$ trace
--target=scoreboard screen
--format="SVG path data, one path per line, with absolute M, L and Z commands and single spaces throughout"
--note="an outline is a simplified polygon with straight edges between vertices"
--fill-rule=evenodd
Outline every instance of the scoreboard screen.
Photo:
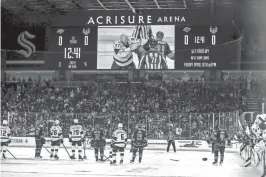
M 49 47 L 49 52 L 53 55 L 50 55 L 49 62 L 47 64 L 52 66 L 56 69 L 63 69 L 84 70 L 95 69 L 97 64 L 97 27 L 71 27 L 67 28 L 50 28 Z
M 238 40 L 233 41 L 231 38 L 234 33 L 234 27 L 230 25 L 224 26 L 196 25 L 149 25 L 154 39 L 156 39 L 157 32 L 163 32 L 163 41 L 165 42 L 164 51 L 158 51 L 158 53 L 162 53 L 166 63 L 165 67 L 161 68 L 155 64 L 150 67 L 145 67 L 145 69 L 173 69 L 180 70 L 193 69 L 197 70 L 208 69 L 238 69 L 239 67 L 237 60 L 240 51 L 237 44 Z M 129 38 L 139 38 L 133 35 L 139 25 L 134 26 L 126 26 L 72 27 L 65 28 L 59 27 L 50 29 L 49 48 L 49 53 L 51 54 L 47 60 L 46 66 L 55 69 L 82 70 L 111 69 L 120 69 L 120 67 L 113 67 L 117 64 L 114 58 L 114 53 L 116 42 L 120 40 L 120 35 L 125 35 Z M 135 67 L 128 69 L 141 69 L 141 56 L 138 56 L 137 50 L 132 51 L 132 59 Z M 143 47 L 148 40 L 149 39 L 141 38 L 142 43 Z M 169 58 L 169 52 L 174 54 L 173 58 Z M 122 58 L 123 62 L 127 60 L 127 58 Z M 169 51 L 165 51 L 167 47 Z
M 22 69 L 27 69 L 34 65 L 36 68 L 46 70 L 95 70 L 99 69 L 103 70 L 138 69 L 150 69 L 157 70 L 161 69 L 174 70 L 204 70 L 208 69 L 225 70 L 236 70 L 240 68 L 241 62 L 241 43 L 242 37 L 237 29 L 236 25 L 232 23 L 232 13 L 229 8 L 216 11 L 211 17 L 209 11 L 205 8 L 190 10 L 147 10 L 141 14 L 135 14 L 131 11 L 89 11 L 67 12 L 63 15 L 59 15 L 54 17 L 51 22 L 51 26 L 45 28 L 46 41 L 46 51 L 36 51 L 39 57 L 37 62 L 31 57 L 25 58 L 28 68 L 19 67 Z M 24 40 L 26 44 L 20 45 L 19 49 L 25 48 L 23 52 L 27 52 L 29 43 L 36 45 L 33 39 L 29 38 Z M 7 61 L 10 66 L 20 65 L 22 59 L 18 58 L 19 62 Z M 137 49 L 129 45 L 133 43 L 138 43 Z M 31 36 L 37 35 L 32 32 Z M 17 57 L 10 57 L 13 59 Z
M 241 46 L 241 41 L 237 38 L 234 39 L 235 31 L 236 30 L 233 25 L 216 26 L 206 25 L 194 25 L 190 26 L 176 26 L 176 31 L 175 35 L 176 41 L 176 51 L 177 56 L 176 58 L 175 69 L 213 69 L 237 69 L 240 67 L 240 63 L 238 61 L 240 52 L 241 52 L 237 46 Z

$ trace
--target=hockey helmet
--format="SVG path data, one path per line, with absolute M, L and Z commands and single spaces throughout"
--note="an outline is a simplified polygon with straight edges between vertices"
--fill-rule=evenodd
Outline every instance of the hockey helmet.
M 118 128 L 122 129 L 123 128 L 123 124 L 121 123 L 119 123 L 118 126 Z
M 7 125 L 8 124 L 7 120 L 3 120 L 3 125 Z
M 59 123 L 59 120 L 55 120 L 54 124 L 55 122 L 55 125 L 59 125 L 60 121 Z
M 140 124 L 136 124 L 136 129 L 140 129 L 141 127 L 141 125 Z
M 78 123 L 78 119 L 74 119 L 74 123 L 77 124 Z

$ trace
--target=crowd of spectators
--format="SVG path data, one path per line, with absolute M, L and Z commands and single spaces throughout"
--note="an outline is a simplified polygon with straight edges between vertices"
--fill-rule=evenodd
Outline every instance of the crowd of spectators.
M 136 124 L 142 123 L 148 131 L 148 135 L 153 138 L 164 138 L 169 128 L 169 123 L 174 128 L 182 128 L 182 133 L 180 137 L 187 138 L 201 138 L 207 135 L 213 125 L 213 120 L 220 120 L 223 125 L 229 130 L 234 129 L 232 122 L 234 122 L 236 111 L 245 111 L 246 107 L 245 101 L 248 97 L 251 90 L 259 96 L 262 96 L 263 92 L 262 86 L 266 84 L 265 79 L 263 79 L 234 81 L 228 78 L 226 82 L 212 83 L 206 83 L 199 81 L 177 81 L 173 80 L 167 81 L 163 81 L 159 84 L 153 84 L 148 80 L 134 83 L 126 82 L 104 81 L 100 82 L 94 81 L 88 82 L 82 86 L 78 87 L 58 87 L 53 84 L 53 80 L 46 80 L 38 81 L 30 79 L 28 81 L 24 80 L 12 79 L 12 82 L 1 82 L 2 101 L 1 108 L 2 119 L 8 119 L 11 125 L 12 131 L 15 136 L 27 136 L 32 128 L 42 122 L 47 128 L 50 121 L 59 119 L 66 133 L 68 128 L 72 122 L 73 118 L 79 118 L 87 129 L 91 129 L 94 123 L 102 124 L 109 136 L 117 124 L 122 121 L 126 130 L 131 133 Z

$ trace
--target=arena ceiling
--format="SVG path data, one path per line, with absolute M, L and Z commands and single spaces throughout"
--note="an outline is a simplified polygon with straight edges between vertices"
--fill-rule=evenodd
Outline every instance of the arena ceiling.
M 37 11 L 58 10 L 80 10 L 84 9 L 89 10 L 129 10 L 136 9 L 134 10 L 145 9 L 174 9 L 195 8 L 199 8 L 209 6 L 214 1 L 216 6 L 232 6 L 236 0 L 1 0 L 1 4 L 4 9 L 14 11 L 14 12 L 19 11 L 34 11 L 39 10 Z

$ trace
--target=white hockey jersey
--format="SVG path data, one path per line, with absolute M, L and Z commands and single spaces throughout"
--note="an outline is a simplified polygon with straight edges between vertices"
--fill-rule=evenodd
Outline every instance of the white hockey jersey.
M 63 138 L 62 134 L 62 130 L 60 126 L 52 126 L 50 130 L 51 136 L 51 141 L 55 141 L 59 140 Z
M 127 134 L 124 130 L 120 129 L 118 129 L 114 131 L 113 136 L 114 141 L 114 145 L 120 147 L 125 147 L 126 141 L 127 143 Z
M 133 52 L 132 52 L 129 44 L 129 46 L 125 46 L 118 38 L 115 43 L 113 47 L 114 47 L 114 49 L 113 58 L 117 65 L 123 67 L 125 67 L 129 65 L 133 62 Z M 129 43 L 135 42 L 135 39 L 133 38 L 129 38 Z
M 1 140 L 1 144 L 3 142 L 4 143 L 9 141 L 10 134 L 11 132 L 9 127 L 7 126 L 1 126 L 0 130 L 1 132 L 0 136 Z
M 72 125 L 70 128 L 69 134 L 69 138 L 73 139 L 71 140 L 74 141 L 79 141 L 84 137 L 84 133 L 83 129 L 81 125 Z

